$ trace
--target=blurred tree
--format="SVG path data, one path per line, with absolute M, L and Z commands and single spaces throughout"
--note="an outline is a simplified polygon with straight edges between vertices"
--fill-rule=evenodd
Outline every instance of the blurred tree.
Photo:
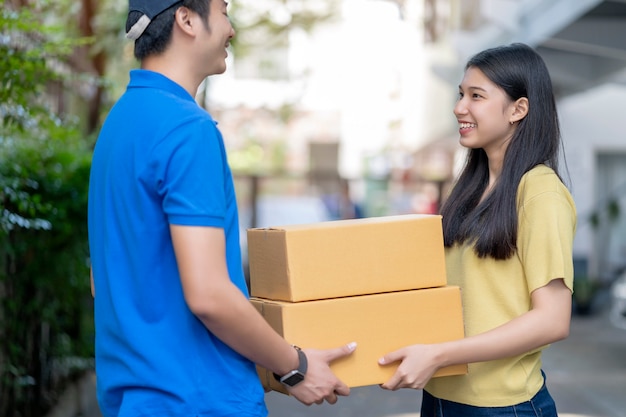
M 230 15 L 237 34 L 232 41 L 235 57 L 243 57 L 255 51 L 266 51 L 272 48 L 285 46 L 286 34 L 294 30 L 303 30 L 308 33 L 316 26 L 323 22 L 338 17 L 340 2 L 329 0 L 310 1 L 302 0 L 243 0 L 231 3 L 229 15 Z
M 229 15 L 237 34 L 231 42 L 234 59 L 232 71 L 236 79 L 253 79 L 265 82 L 287 82 L 304 80 L 310 75 L 307 67 L 294 70 L 290 65 L 289 49 L 293 47 L 290 43 L 292 34 L 309 35 L 320 26 L 339 18 L 341 12 L 342 2 L 331 0 L 308 1 L 304 0 L 239 0 L 230 4 Z M 234 109 L 224 108 L 214 109 L 215 116 L 237 121 L 229 128 L 225 123 L 221 125 L 229 134 L 230 142 L 229 157 L 233 170 L 240 175 L 286 175 L 288 161 L 287 130 L 291 122 L 301 115 L 297 97 L 277 107 L 238 108 Z M 203 89 L 198 100 L 202 103 L 206 102 Z M 258 128 L 264 125 L 272 128 Z
M 132 54 L 133 43 L 124 39 L 124 25 L 128 0 L 0 0 L 0 341 L 0 415 L 8 417 L 45 415 L 58 398 L 68 380 L 90 367 L 93 354 L 92 302 L 89 291 L 86 219 L 87 194 L 91 149 L 105 113 L 126 85 L 129 69 L 137 64 Z M 234 43 L 235 54 L 242 57 L 253 48 L 265 49 L 285 39 L 284 34 L 296 27 L 308 30 L 316 22 L 329 17 L 334 1 L 315 2 L 269 0 L 265 2 L 248 1 L 245 8 L 233 3 L 231 14 L 240 33 L 253 33 Z M 274 13 L 288 10 L 288 21 Z
M 0 131 L 0 341 L 0 416 L 42 416 L 55 401 L 72 369 L 68 366 L 58 366 L 72 358 L 89 358 L 93 356 L 93 338 L 87 261 L 86 208 L 90 150 L 88 136 L 79 129 L 79 118 L 67 113 L 64 104 L 77 88 L 86 85 L 79 82 L 82 74 L 73 70 L 70 58 L 74 50 L 87 44 L 87 40 L 67 37 L 59 19 L 52 19 L 58 11 L 51 2 L 0 1 Z

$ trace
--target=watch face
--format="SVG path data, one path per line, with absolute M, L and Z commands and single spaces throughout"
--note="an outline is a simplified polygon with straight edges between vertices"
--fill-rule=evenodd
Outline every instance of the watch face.
M 294 371 L 294 372 L 282 378 L 281 381 L 284 384 L 292 387 L 304 380 L 304 376 L 301 372 L 297 371 Z

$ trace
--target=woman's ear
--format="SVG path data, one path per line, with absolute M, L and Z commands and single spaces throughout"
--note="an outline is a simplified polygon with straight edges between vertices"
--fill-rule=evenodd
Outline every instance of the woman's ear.
M 513 110 L 511 116 L 510 122 L 512 124 L 521 120 L 528 114 L 529 108 L 529 102 L 527 97 L 521 97 L 513 103 Z

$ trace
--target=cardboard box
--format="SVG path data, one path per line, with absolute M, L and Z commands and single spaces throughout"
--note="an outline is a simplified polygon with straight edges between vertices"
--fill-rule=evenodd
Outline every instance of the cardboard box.
M 423 343 L 434 343 L 460 339 L 464 337 L 464 330 L 460 289 L 456 285 L 437 288 L 416 290 L 293 303 L 254 298 L 250 300 L 272 327 L 289 342 L 304 348 L 334 348 L 353 341 L 358 343 L 356 351 L 350 356 L 333 362 L 331 368 L 339 378 L 351 387 L 385 383 L 396 370 L 397 364 L 379 366 L 377 360 L 385 354 L 408 345 Z M 258 372 L 264 386 L 273 390 L 286 393 L 285 387 L 274 379 L 270 371 L 258 366 Z M 455 375 L 468 373 L 466 364 L 439 369 L 435 376 Z
M 445 286 L 446 276 L 441 215 L 401 215 L 362 219 L 331 221 L 305 225 L 295 225 L 267 228 L 248 229 L 247 233 L 250 273 L 251 296 L 293 302 Z

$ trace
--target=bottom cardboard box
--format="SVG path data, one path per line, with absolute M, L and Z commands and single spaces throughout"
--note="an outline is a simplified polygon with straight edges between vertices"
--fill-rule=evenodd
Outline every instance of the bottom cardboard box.
M 436 288 L 300 302 L 287 302 L 256 298 L 250 300 L 272 327 L 290 343 L 306 348 L 324 349 L 337 347 L 353 341 L 358 343 L 356 351 L 351 355 L 333 362 L 331 368 L 338 378 L 351 387 L 380 384 L 386 382 L 396 370 L 398 363 L 380 367 L 377 360 L 385 354 L 408 345 L 426 343 L 436 343 L 464 338 L 464 330 L 460 289 L 454 285 Z M 264 387 L 279 392 L 287 393 L 285 387 L 273 378 L 272 373 L 261 367 L 257 367 L 259 376 Z M 458 375 L 467 373 L 467 365 L 457 365 L 440 369 L 434 376 Z

